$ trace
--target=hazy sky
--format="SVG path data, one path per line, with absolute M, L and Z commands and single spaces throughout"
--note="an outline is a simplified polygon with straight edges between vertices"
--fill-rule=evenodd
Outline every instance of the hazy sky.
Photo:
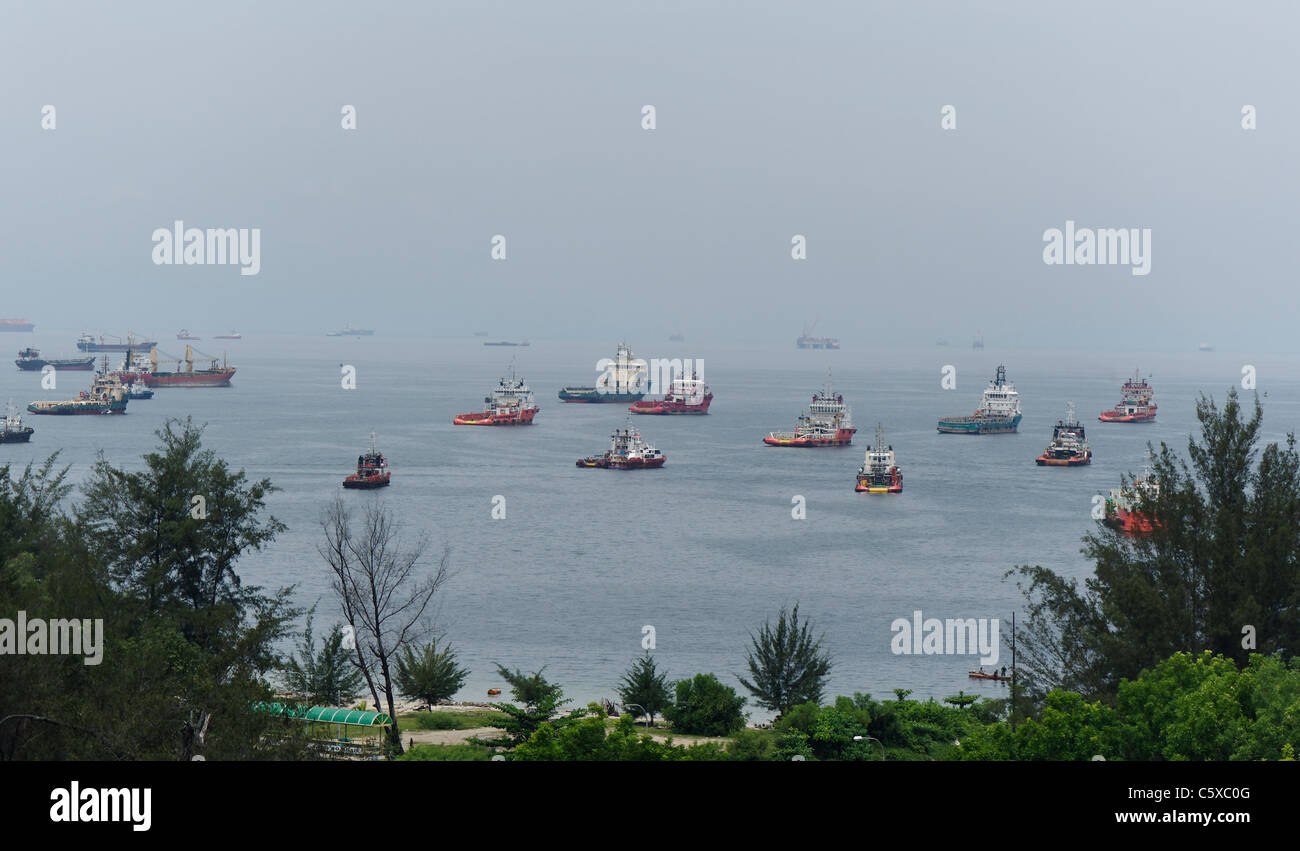
M 4 0 L 0 21 L 0 208 L 4 253 L 0 315 L 93 330 L 320 333 L 348 322 L 390 333 L 662 340 L 678 323 L 690 339 L 790 341 L 808 319 L 848 342 L 968 342 L 977 329 L 999 344 L 1188 349 L 1204 339 L 1226 349 L 1300 350 L 1296 332 L 1297 77 L 1296 6 L 1288 3 L 642 3 L 16 3 Z M 242 277 L 237 267 L 154 265 L 151 234 L 179 218 L 188 226 L 261 228 L 261 273 Z M 1084 228 L 1151 228 L 1151 274 L 1135 278 L 1127 266 L 1045 266 L 1042 233 L 1069 220 Z M 792 235 L 806 235 L 808 260 L 791 260 Z M 506 236 L 507 260 L 490 259 L 492 235 Z M 1241 129 L 1244 104 L 1256 106 L 1258 129 Z M 340 127 L 343 105 L 356 106 L 357 130 Z M 956 106 L 957 129 L 940 128 L 943 105 Z M 56 130 L 41 129 L 43 105 L 56 106 Z M 657 129 L 641 129 L 644 104 L 655 105 Z

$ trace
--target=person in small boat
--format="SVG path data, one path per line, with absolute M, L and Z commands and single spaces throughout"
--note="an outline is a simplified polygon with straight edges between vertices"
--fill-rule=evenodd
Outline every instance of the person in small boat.
M 1005 665 L 1001 669 L 1001 675 L 1004 677 L 1008 676 L 1007 675 L 1007 670 Z
M 980 674 L 984 674 L 985 672 L 982 666 L 980 666 L 978 670 L 979 675 Z

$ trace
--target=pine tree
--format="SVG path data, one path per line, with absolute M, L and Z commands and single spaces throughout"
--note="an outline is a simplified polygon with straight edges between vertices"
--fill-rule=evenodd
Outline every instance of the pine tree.
M 417 655 L 409 645 L 397 659 L 396 684 L 403 695 L 425 701 L 432 707 L 442 700 L 451 698 L 462 686 L 470 672 L 457 666 L 455 651 L 449 646 L 438 650 L 438 640 L 434 639 L 420 649 Z
M 760 706 L 783 714 L 792 707 L 807 702 L 820 703 L 825 681 L 832 664 L 829 655 L 821 649 L 822 638 L 812 638 L 810 623 L 800 623 L 797 603 L 790 613 L 782 607 L 775 627 L 768 621 L 760 630 L 758 636 L 751 635 L 751 649 L 747 655 L 748 668 L 753 681 L 740 677 L 740 681 L 754 696 Z
M 658 671 L 653 657 L 647 652 L 643 657 L 635 661 L 630 669 L 623 675 L 623 685 L 617 690 L 625 706 L 638 705 L 649 717 L 650 723 L 654 724 L 654 715 L 672 702 L 672 694 L 670 686 L 666 679 L 666 673 Z

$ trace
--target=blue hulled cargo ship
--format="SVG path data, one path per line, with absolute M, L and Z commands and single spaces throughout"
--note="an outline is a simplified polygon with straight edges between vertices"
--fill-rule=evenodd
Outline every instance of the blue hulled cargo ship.
M 970 434 L 1015 433 L 1022 418 L 1018 394 L 1013 384 L 1006 380 L 1005 365 L 998 365 L 995 377 L 984 391 L 980 405 L 972 415 L 944 418 L 938 421 L 937 430 L 941 433 Z

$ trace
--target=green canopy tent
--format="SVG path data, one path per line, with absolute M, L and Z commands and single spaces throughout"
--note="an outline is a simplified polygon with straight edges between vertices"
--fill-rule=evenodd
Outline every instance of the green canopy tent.
M 343 735 L 345 728 L 360 727 L 360 735 L 381 734 L 392 724 L 391 717 L 384 713 L 323 706 L 308 707 L 301 705 L 273 702 L 258 702 L 253 705 L 253 711 L 296 719 L 311 723 L 337 725 L 338 731 L 337 738 L 341 741 L 351 741 Z

